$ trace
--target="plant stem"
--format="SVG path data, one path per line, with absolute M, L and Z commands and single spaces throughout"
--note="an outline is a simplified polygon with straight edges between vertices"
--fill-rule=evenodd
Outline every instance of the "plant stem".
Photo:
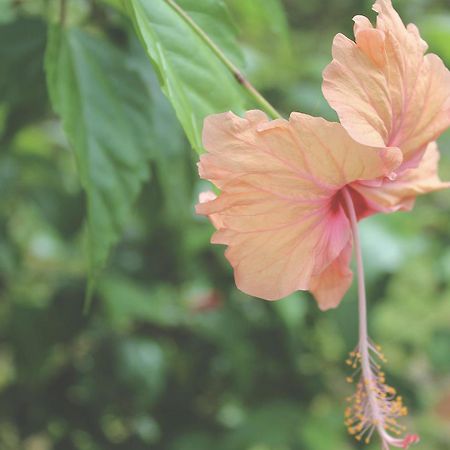
M 182 17 L 194 31 L 208 46 L 233 75 L 238 83 L 242 85 L 250 94 L 259 105 L 274 119 L 282 118 L 281 114 L 265 99 L 262 95 L 246 78 L 242 73 L 227 57 L 223 52 L 199 26 L 194 21 L 174 0 L 165 0 L 168 5 L 172 7 L 174 11 Z

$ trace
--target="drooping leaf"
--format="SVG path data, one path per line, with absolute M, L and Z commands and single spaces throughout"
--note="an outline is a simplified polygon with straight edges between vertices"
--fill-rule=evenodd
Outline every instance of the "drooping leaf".
M 162 89 L 171 102 L 191 144 L 198 152 L 202 152 L 201 131 L 204 117 L 210 114 L 230 110 L 240 113 L 246 109 L 247 99 L 246 93 L 223 63 L 180 14 L 175 11 L 165 0 L 128 0 L 124 4 L 150 59 L 158 72 Z M 184 0 L 178 3 L 208 34 L 217 45 L 222 48 L 229 58 L 235 61 L 239 61 L 239 54 L 234 43 L 233 32 L 226 9 L 221 1 L 211 0 L 204 1 Z
M 192 165 L 189 161 L 194 159 L 193 155 L 187 151 L 187 145 L 182 129 L 171 105 L 161 91 L 157 77 L 145 52 L 138 40 L 134 37 L 130 42 L 130 64 L 140 75 L 145 82 L 147 89 L 152 100 L 152 120 L 151 124 L 153 139 L 155 143 L 153 154 L 154 169 L 153 174 L 157 177 L 156 181 L 161 186 L 163 198 L 161 203 L 174 221 L 180 224 L 184 223 L 183 219 L 192 217 L 192 209 L 187 206 L 192 203 L 191 182 L 194 172 Z
M 223 0 L 176 0 L 177 4 L 186 12 L 205 33 L 213 39 L 213 40 L 233 63 L 239 67 L 244 66 L 244 57 L 240 47 L 237 41 L 238 29 L 231 16 L 228 7 Z
M 90 278 L 91 284 L 106 262 L 111 247 L 117 242 L 133 203 L 143 182 L 149 177 L 147 161 L 151 155 L 152 139 L 151 120 L 151 100 L 143 80 L 129 65 L 125 54 L 106 42 L 77 29 L 62 29 L 56 26 L 50 33 L 46 59 L 46 68 L 49 91 L 55 111 L 61 116 L 65 132 L 74 150 L 81 182 L 87 197 L 87 219 Z

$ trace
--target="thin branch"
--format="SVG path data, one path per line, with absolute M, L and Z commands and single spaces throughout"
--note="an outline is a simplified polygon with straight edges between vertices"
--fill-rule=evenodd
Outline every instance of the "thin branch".
M 273 118 L 282 118 L 281 114 L 265 99 L 262 95 L 246 78 L 242 73 L 227 57 L 223 52 L 211 39 L 193 20 L 174 0 L 165 0 L 167 4 L 171 6 L 189 25 L 194 31 L 208 46 L 233 75 L 237 82 L 243 86 L 263 109 Z

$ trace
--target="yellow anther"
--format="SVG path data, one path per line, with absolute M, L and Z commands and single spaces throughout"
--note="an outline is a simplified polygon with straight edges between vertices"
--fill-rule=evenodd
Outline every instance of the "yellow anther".
M 397 396 L 397 391 L 392 387 L 386 385 L 386 375 L 377 361 L 387 362 L 381 351 L 381 347 L 377 345 L 371 348 L 373 352 L 371 358 L 375 358 L 379 361 L 371 360 L 370 374 L 368 374 L 361 370 L 363 358 L 359 351 L 350 352 L 350 356 L 345 363 L 355 369 L 359 368 L 360 378 L 355 387 L 355 394 L 346 398 L 349 405 L 345 411 L 345 423 L 350 434 L 354 436 L 356 440 L 369 444 L 374 428 L 380 427 L 397 436 L 403 435 L 405 428 L 397 423 L 398 418 L 407 415 L 408 411 L 404 406 L 402 396 Z M 346 377 L 348 384 L 356 381 L 354 375 Z M 372 403 L 376 402 L 376 409 Z

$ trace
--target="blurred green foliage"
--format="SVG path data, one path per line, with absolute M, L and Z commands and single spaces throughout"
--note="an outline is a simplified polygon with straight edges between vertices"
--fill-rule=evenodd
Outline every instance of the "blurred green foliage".
M 119 1 L 67 0 L 66 27 L 57 31 L 60 0 L 0 0 L 0 337 L 0 450 L 314 450 L 358 448 L 342 426 L 344 401 L 350 390 L 343 361 L 357 340 L 355 291 L 351 290 L 339 309 L 321 314 L 308 294 L 296 294 L 274 304 L 250 298 L 237 291 L 221 248 L 210 246 L 211 225 L 192 212 L 199 191 L 206 186 L 198 181 L 195 165 L 196 157 L 177 119 L 192 131 L 189 138 L 195 146 L 203 114 L 235 97 L 226 94 L 230 76 L 211 94 L 216 85 L 207 62 L 212 58 L 191 36 L 157 23 L 157 14 L 151 22 L 167 41 L 157 57 L 178 58 L 179 64 L 174 72 L 175 94 L 165 85 L 168 96 L 183 93 L 188 74 L 200 76 L 189 98 L 203 106 L 196 117 L 189 119 L 184 97 L 175 112 L 159 89 L 161 59 L 150 64 Z M 369 290 L 372 337 L 383 346 L 390 363 L 386 367 L 389 380 L 398 388 L 412 412 L 409 425 L 423 437 L 418 449 L 443 450 L 450 448 L 450 196 L 445 192 L 419 199 L 413 213 L 375 217 L 361 223 Z M 286 114 L 294 110 L 335 118 L 320 93 L 321 71 L 329 61 L 332 37 L 337 32 L 351 33 L 351 16 L 370 11 L 370 2 L 363 0 L 328 0 L 316 3 L 297 0 L 211 1 L 183 0 L 183 4 L 210 33 L 279 110 Z M 405 20 L 417 22 L 431 47 L 450 64 L 450 9 L 446 0 L 400 0 L 396 3 Z M 97 288 L 90 314 L 82 313 L 89 267 L 96 269 Z M 450 180 L 450 135 L 442 138 L 442 177 Z M 47 46 L 47 72 L 53 107 L 64 119 L 63 126 L 50 105 L 43 62 Z M 193 66 L 179 58 L 192 41 Z M 238 86 L 229 85 L 243 107 L 252 107 L 251 100 L 239 97 Z

